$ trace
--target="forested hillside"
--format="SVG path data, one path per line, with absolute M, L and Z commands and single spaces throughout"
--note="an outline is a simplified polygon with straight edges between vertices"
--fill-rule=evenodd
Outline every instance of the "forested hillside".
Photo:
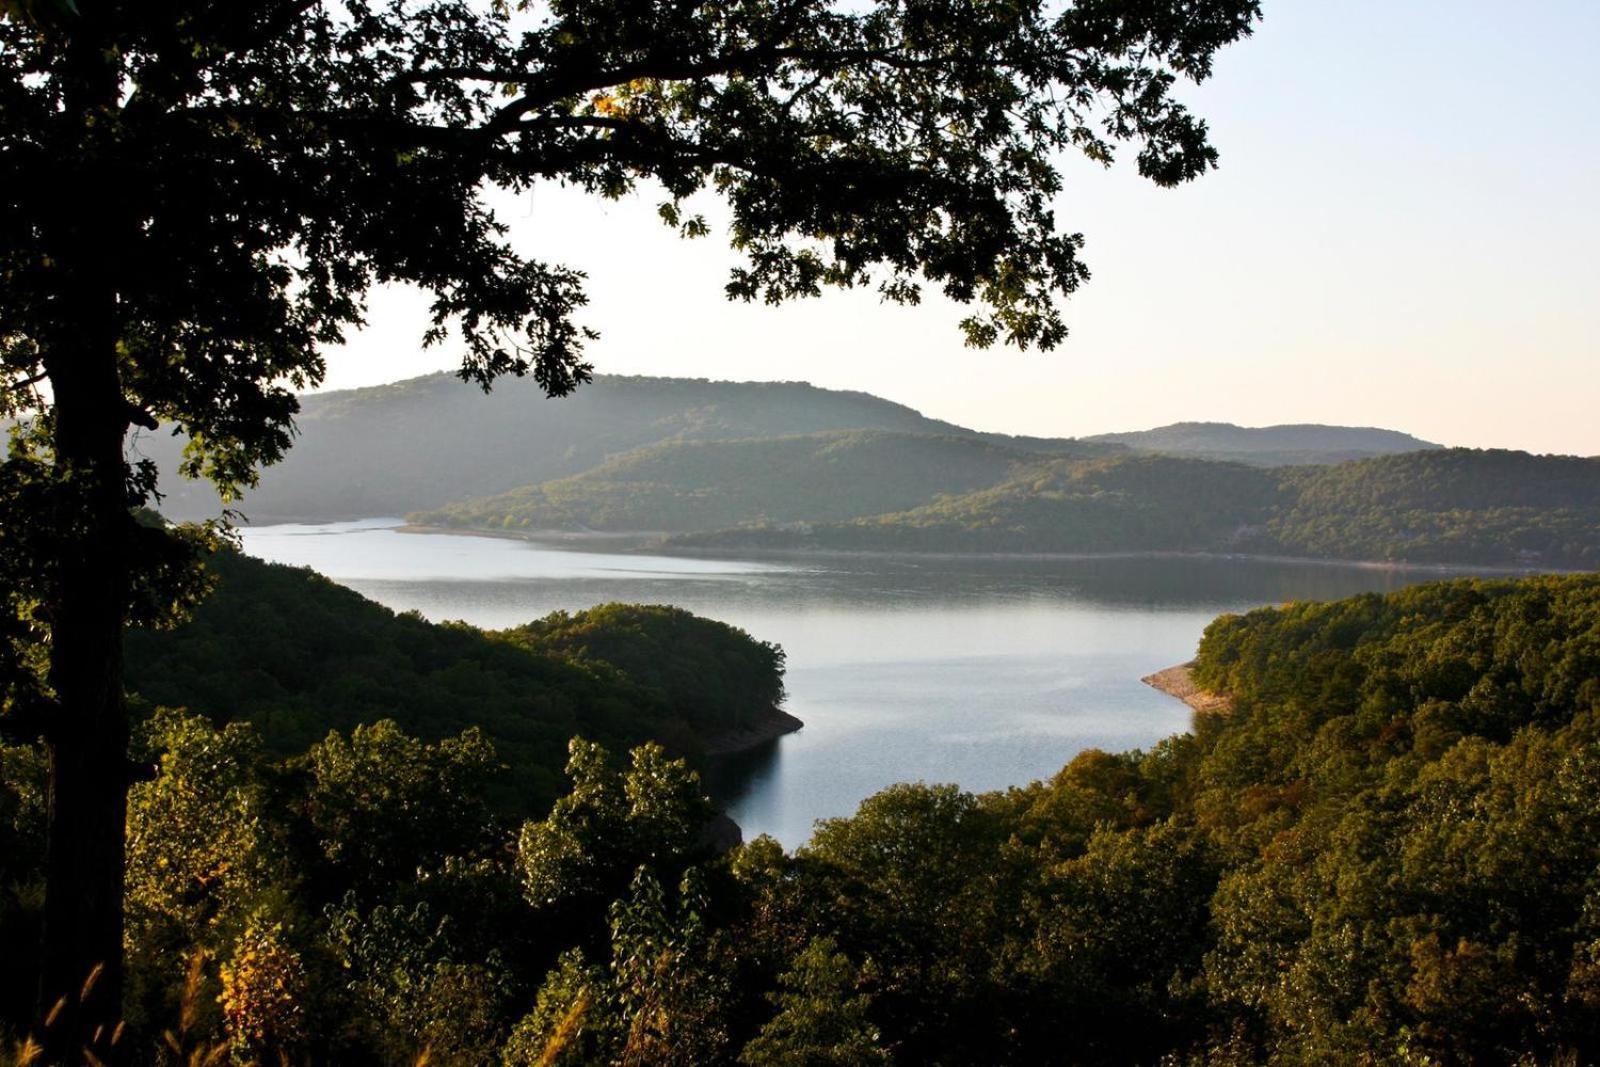
M 1227 423 L 1182 422 L 1149 430 L 1095 435 L 1085 439 L 1092 442 L 1124 445 L 1136 450 L 1266 466 L 1286 466 L 1336 463 L 1375 456 L 1437 449 L 1441 446 L 1401 432 L 1369 427 L 1349 427 L 1309 424 L 1243 427 Z
M 510 631 L 487 632 L 459 623 L 435 625 L 412 613 L 398 614 L 308 570 L 269 564 L 227 551 L 208 561 L 217 586 L 188 622 L 172 631 L 134 630 L 126 638 L 128 689 L 147 704 L 186 708 L 218 722 L 251 722 L 268 750 L 282 755 L 304 751 L 332 732 L 387 718 L 423 740 L 435 741 L 469 728 L 481 729 L 510 768 L 495 794 L 517 812 L 542 812 L 556 796 L 569 739 L 578 733 L 621 749 L 653 739 L 680 753 L 697 754 L 709 739 L 759 723 L 782 698 L 783 651 L 732 628 L 667 606 L 605 605 L 570 616 L 563 612 Z
M 427 524 L 488 530 L 688 533 L 700 545 L 993 552 L 1242 551 L 1323 557 L 1541 566 L 1585 566 L 1595 557 L 1594 466 L 1584 461 L 1448 450 L 1394 431 L 1324 426 L 1243 427 L 1195 422 L 1080 441 L 980 433 L 922 416 L 911 409 L 865 394 L 818 389 L 802 383 L 738 383 L 680 379 L 604 377 L 559 402 L 546 401 L 531 382 L 504 381 L 488 396 L 443 373 L 390 385 L 303 397 L 297 445 L 239 505 L 253 521 L 410 515 Z M 178 442 L 163 433 L 141 433 L 132 448 L 163 468 L 164 512 L 179 517 L 216 514 L 217 501 L 175 475 Z M 1238 469 L 1378 454 L 1372 465 L 1287 467 L 1265 476 Z
M 721 546 L 778 547 L 793 545 L 844 550 L 966 552 L 1104 552 L 1208 548 L 1233 542 L 1242 526 L 1265 521 L 1278 499 L 1278 483 L 1272 473 L 1246 466 L 1160 456 L 1133 456 L 1084 461 L 1066 459 L 1042 460 L 1022 467 L 994 486 L 891 514 L 799 529 L 774 527 L 736 530 L 675 539 L 679 544 L 707 547 Z
M 790 855 L 765 838 L 718 857 L 699 833 L 710 810 L 690 770 L 649 746 L 619 764 L 589 742 L 570 747 L 570 790 L 545 816 L 508 827 L 492 799 L 495 765 L 507 756 L 484 731 L 416 717 L 425 741 L 386 721 L 321 736 L 305 752 L 274 754 L 270 719 L 226 724 L 163 710 L 143 722 L 139 743 L 158 771 L 131 791 L 129 818 L 129 1031 L 197 1055 L 229 1047 L 263 1059 L 313 1050 L 338 1062 L 554 1064 L 647 1063 L 725 1064 L 1588 1063 L 1600 1055 L 1600 576 L 1458 582 L 1220 618 L 1206 631 L 1194 673 L 1228 703 L 1146 753 L 1083 752 L 1051 780 L 982 796 L 927 783 L 889 787 Z M 22 938 L 37 920 L 43 762 L 32 746 L 0 746 L 0 928 Z M 553 618 L 506 637 L 472 636 L 506 655 L 540 660 L 556 686 L 592 656 L 664 694 L 697 684 L 603 618 Z M 0 1000 L 13 1023 L 27 1025 L 32 993 L 0 971 Z M 344 665 L 372 678 L 358 642 L 347 642 Z M 261 664 L 286 654 L 268 619 Z
M 1269 540 L 1292 554 L 1349 558 L 1545 564 L 1587 569 L 1600 568 L 1600 459 L 1547 456 L 1500 450 L 1477 451 L 1454 449 L 1417 453 L 1337 466 L 1285 472 L 1285 485 L 1291 502 L 1273 516 Z
M 245 495 L 241 508 L 254 522 L 282 519 L 321 521 L 407 514 L 589 471 L 617 455 L 660 442 L 775 437 L 838 430 L 868 430 L 960 436 L 1028 450 L 1097 453 L 1119 450 L 1120 446 L 982 434 L 923 416 L 907 407 L 863 393 L 820 389 L 804 383 L 739 383 L 688 379 L 600 376 L 568 397 L 550 401 L 531 380 L 501 380 L 490 394 L 443 373 L 382 386 L 302 396 L 296 444 L 282 463 L 263 471 L 259 487 Z M 162 471 L 163 513 L 175 518 L 206 517 L 219 510 L 213 493 L 176 475 L 180 442 L 163 431 L 140 433 L 131 452 L 154 459 Z
M 996 486 L 896 513 L 804 527 L 758 526 L 675 538 L 685 547 L 970 552 L 1202 551 L 1352 560 L 1585 569 L 1600 566 L 1600 459 L 1542 456 L 1516 452 L 1454 449 L 1406 453 L 1344 464 L 1275 470 L 1177 457 L 1134 456 L 1087 460 L 1058 459 L 1027 466 Z
M 410 516 L 414 522 L 432 525 L 515 530 L 682 531 L 748 524 L 838 520 L 916 506 L 942 494 L 957 494 L 992 485 L 1035 455 L 986 443 L 974 438 L 859 431 L 841 431 L 811 435 L 721 442 L 670 442 L 627 453 L 582 474 Z

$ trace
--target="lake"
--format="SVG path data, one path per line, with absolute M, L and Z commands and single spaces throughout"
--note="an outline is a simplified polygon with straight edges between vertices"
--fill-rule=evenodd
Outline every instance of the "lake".
M 510 539 L 399 531 L 397 519 L 348 523 L 250 527 L 241 531 L 246 552 L 270 561 L 308 566 L 396 610 L 418 610 L 432 620 L 460 619 L 489 629 L 516 625 L 558 609 L 577 610 L 610 601 L 674 604 L 782 645 L 788 655 L 787 709 L 807 723 L 804 729 L 758 750 L 722 761 L 708 785 L 748 837 L 767 832 L 792 848 L 808 839 L 815 819 L 851 814 L 862 799 L 896 781 L 952 782 L 973 791 L 999 789 L 1051 775 L 1083 748 L 1132 749 L 1188 728 L 1188 708 L 1140 683 L 1140 677 L 1192 657 L 1205 625 L 1220 613 L 1297 599 L 1330 599 L 1438 577 L 1437 573 L 1224 559 L 1137 558 L 1072 560 L 876 557 L 739 560 L 580 550 Z

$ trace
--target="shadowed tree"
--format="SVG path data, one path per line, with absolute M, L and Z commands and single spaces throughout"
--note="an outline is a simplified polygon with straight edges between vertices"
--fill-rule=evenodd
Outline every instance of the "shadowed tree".
M 875 286 L 886 299 L 915 304 L 925 283 L 975 308 L 963 325 L 970 344 L 1056 345 L 1066 332 L 1055 302 L 1085 279 L 1078 236 L 1060 230 L 1052 213 L 1061 151 L 1108 162 L 1116 142 L 1136 144 L 1140 173 L 1164 185 L 1196 177 L 1215 162 L 1203 125 L 1170 96 L 1178 77 L 1204 78 L 1215 50 L 1249 32 L 1258 0 L 707 0 L 549 0 L 0 0 L 0 405 L 20 419 L 1 479 L 8 729 L 49 745 L 50 803 L 43 997 L 51 1005 L 105 965 L 84 1004 L 69 996 L 56 1040 L 80 1043 L 115 1012 L 119 992 L 127 730 L 121 683 L 120 636 L 131 620 L 158 620 L 196 590 L 182 582 L 188 550 L 172 533 L 135 524 L 129 509 L 154 498 L 154 470 L 123 458 L 129 427 L 167 424 L 188 435 L 187 471 L 234 493 L 289 447 L 295 390 L 321 380 L 320 349 L 359 324 L 370 285 L 408 281 L 431 297 L 428 342 L 460 345 L 463 377 L 486 386 L 500 374 L 530 374 L 553 396 L 585 381 L 582 276 L 510 249 L 483 193 L 557 178 L 601 196 L 620 196 L 644 180 L 663 190 L 662 220 L 692 237 L 708 226 L 682 209 L 691 194 L 710 188 L 728 204 L 730 240 L 742 257 L 727 286 L 731 298 L 776 302 L 834 287 Z
M 815 938 L 796 956 L 790 969 L 778 979 L 782 990 L 768 996 L 779 1010 L 741 1052 L 739 1062 L 750 1067 L 871 1067 L 892 1062 L 880 1043 L 880 1037 L 868 1016 L 871 997 L 854 991 L 859 978 L 857 970 L 829 938 Z

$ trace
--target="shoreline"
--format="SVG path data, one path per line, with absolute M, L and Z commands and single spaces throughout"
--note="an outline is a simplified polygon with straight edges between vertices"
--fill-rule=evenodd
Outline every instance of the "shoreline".
M 748 727 L 720 732 L 707 738 L 700 751 L 704 757 L 713 759 L 736 755 L 749 751 L 802 729 L 805 724 L 802 720 L 776 706 L 771 706 L 758 714 L 754 722 Z
M 1084 562 L 1100 560 L 1170 560 L 1229 561 L 1383 571 L 1399 571 L 1468 576 L 1522 576 L 1587 573 L 1573 568 L 1498 564 L 1435 563 L 1388 560 L 1365 560 L 1197 550 L 1148 550 L 1113 552 L 925 552 L 859 549 L 730 547 L 724 549 L 683 546 L 660 540 L 665 534 L 648 531 L 613 532 L 541 531 L 520 532 L 406 523 L 396 528 L 397 532 L 415 534 L 447 534 L 516 540 L 556 547 L 599 545 L 694 558 L 751 559 L 886 559 L 979 560 L 1033 562 Z
M 640 531 L 621 532 L 544 530 L 528 531 L 497 530 L 469 527 L 451 527 L 403 522 L 392 529 L 397 533 L 420 535 L 448 535 L 519 541 L 549 546 L 555 548 L 588 548 L 605 546 L 622 551 L 666 551 L 666 547 L 658 542 L 668 534 L 662 532 Z M 672 554 L 687 554 L 680 551 Z
M 1183 702 L 1197 713 L 1229 713 L 1233 707 L 1232 699 L 1224 694 L 1213 693 L 1201 688 L 1193 677 L 1194 660 L 1186 663 L 1172 666 L 1141 678 L 1141 682 L 1160 692 Z

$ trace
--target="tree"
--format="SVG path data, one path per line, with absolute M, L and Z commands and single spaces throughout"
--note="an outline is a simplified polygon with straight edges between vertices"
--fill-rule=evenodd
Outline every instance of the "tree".
M 870 1067 L 891 1062 L 869 1017 L 870 995 L 855 992 L 860 977 L 848 957 L 828 938 L 814 938 L 794 960 L 791 968 L 778 978 L 783 990 L 769 996 L 778 1010 L 741 1052 L 740 1062 L 751 1067 Z
M 701 837 L 713 811 L 699 780 L 683 760 L 669 759 L 661 746 L 652 742 L 633 749 L 626 772 L 614 768 L 606 751 L 599 745 L 577 737 L 570 742 L 567 772 L 573 781 L 571 792 L 557 800 L 546 820 L 525 822 L 519 835 L 515 862 L 526 900 L 535 908 L 562 915 L 567 925 L 582 926 L 587 919 L 599 920 L 607 905 L 621 894 L 641 865 L 676 879 L 698 853 L 708 851 Z
M 357 726 L 347 738 L 334 731 L 307 754 L 313 783 L 305 807 L 326 863 L 347 873 L 345 886 L 365 893 L 414 880 L 422 870 L 438 869 L 448 857 L 477 854 L 491 836 L 489 812 L 480 795 L 483 787 L 500 768 L 493 747 L 476 727 L 432 745 L 406 735 L 392 719 Z
M 915 304 L 925 281 L 977 309 L 963 324 L 969 343 L 1054 346 L 1066 332 L 1055 302 L 1085 279 L 1080 236 L 1059 231 L 1053 213 L 1061 150 L 1108 162 L 1116 142 L 1137 143 L 1140 173 L 1164 185 L 1198 176 L 1216 160 L 1204 127 L 1170 93 L 1178 77 L 1204 78 L 1215 50 L 1249 32 L 1259 0 L 1007 0 L 619 2 L 615 0 L 172 0 L 3 0 L 0 15 L 0 413 L 20 416 L 0 487 L 5 532 L 7 725 L 49 744 L 50 802 L 43 999 L 50 1004 L 104 966 L 90 998 L 66 1004 L 62 1041 L 82 1040 L 117 1011 L 128 724 L 121 687 L 120 636 L 131 619 L 156 618 L 187 594 L 184 545 L 169 531 L 135 525 L 129 509 L 157 497 L 154 470 L 123 455 L 129 427 L 170 425 L 189 437 L 186 470 L 233 494 L 290 446 L 295 388 L 317 384 L 324 370 L 318 350 L 361 322 L 364 296 L 375 282 L 412 282 L 432 296 L 428 344 L 457 339 L 463 377 L 487 387 L 499 374 L 531 374 L 552 396 L 587 380 L 581 275 L 513 252 L 483 193 L 556 178 L 609 197 L 651 180 L 663 189 L 662 219 L 691 237 L 708 228 L 683 205 L 708 187 L 729 204 L 731 243 L 743 256 L 727 287 L 731 298 L 776 302 L 834 287 L 876 286 L 886 299 Z M 26 653 L 45 642 L 45 666 Z
M 507 1064 L 605 1062 L 652 1064 L 715 1062 L 729 1040 L 723 1024 L 727 979 L 716 966 L 705 915 L 709 905 L 705 879 L 692 862 L 712 852 L 704 831 L 713 811 L 697 777 L 683 760 L 670 760 L 660 745 L 651 742 L 632 750 L 626 771 L 614 768 L 602 746 L 574 737 L 567 769 L 573 786 L 543 821 L 523 824 L 514 861 L 525 900 L 575 948 L 562 955 L 541 989 L 534 1010 L 517 1025 L 504 1059 Z M 583 961 L 583 948 L 610 959 L 609 971 L 594 969 Z M 670 907 L 662 885 L 677 884 L 676 908 Z

